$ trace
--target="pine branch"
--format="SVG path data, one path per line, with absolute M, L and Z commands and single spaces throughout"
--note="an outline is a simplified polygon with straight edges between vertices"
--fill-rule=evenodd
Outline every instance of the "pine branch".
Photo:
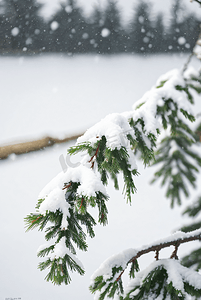
M 193 251 L 188 255 L 182 258 L 181 262 L 184 266 L 188 267 L 192 267 L 193 266 L 196 271 L 197 269 L 197 271 L 201 269 L 201 248 L 198 249 Z M 199 198 L 191 205 L 187 207 L 183 213 L 183 214 L 187 214 L 189 217 L 193 218 L 199 215 L 201 211 L 201 197 L 197 197 Z M 197 221 L 193 223 L 182 227 L 180 230 L 184 232 L 190 232 L 201 228 L 201 221 Z
M 128 300 L 156 299 L 175 299 L 182 300 L 186 299 L 190 296 L 194 296 L 193 299 L 197 299 L 197 297 L 200 297 L 201 291 L 201 275 L 194 271 L 188 269 L 180 265 L 178 261 L 170 259 L 166 259 L 164 260 L 160 260 L 156 262 L 151 264 L 149 271 L 143 271 L 138 273 L 135 279 L 133 279 L 127 289 L 125 298 L 122 297 L 121 299 Z
M 197 272 L 198 271 L 201 269 L 201 248 L 198 249 L 193 251 L 188 255 L 184 256 L 181 261 L 182 265 L 184 265 L 184 266 L 189 268 L 193 266 Z
M 196 229 L 196 231 L 189 233 L 186 234 L 186 238 L 185 235 L 181 238 L 174 240 L 162 243 L 159 243 L 155 245 L 149 246 L 145 248 L 142 250 L 138 251 L 136 255 L 131 258 L 128 262 L 128 264 L 132 262 L 133 263 L 141 256 L 150 252 L 154 252 L 159 253 L 160 250 L 171 246 L 175 246 L 177 248 L 176 253 L 178 249 L 178 248 L 181 244 L 186 243 L 197 240 L 201 240 L 201 230 L 198 230 L 198 233 L 196 233 L 197 231 Z M 116 280 L 118 281 L 121 277 L 123 274 L 125 270 L 124 269 Z M 171 258 L 175 258 L 175 254 L 173 254 L 172 253 Z M 158 256 L 158 254 L 156 258 L 157 260 Z M 195 233 L 197 234 L 194 234 Z
M 99 300 L 103 300 L 106 296 L 110 297 L 111 290 L 114 289 L 116 293 L 123 294 L 120 288 L 117 284 L 118 282 L 122 283 L 122 276 L 130 263 L 131 265 L 130 276 L 132 276 L 135 281 L 135 272 L 139 270 L 137 259 L 143 255 L 152 252 L 156 252 L 155 258 L 158 266 L 163 265 L 163 267 L 167 264 L 163 262 L 169 260 L 159 260 L 159 252 L 163 249 L 172 246 L 176 247 L 175 248 L 170 257 L 169 261 L 173 261 L 178 260 L 177 253 L 179 246 L 182 244 L 197 240 L 201 240 L 201 229 L 190 233 L 184 233 L 180 232 L 176 233 L 169 237 L 160 241 L 144 247 L 138 250 L 136 249 L 128 249 L 128 250 L 113 256 L 105 261 L 95 273 L 92 277 L 92 283 L 90 287 L 91 292 L 94 293 L 99 290 L 100 294 Z M 157 272 L 153 271 L 153 273 L 149 273 L 149 277 L 155 274 L 156 276 Z M 135 299 L 144 299 L 140 293 L 140 297 Z M 150 292 L 150 288 L 146 287 L 147 292 Z M 157 284 L 158 280 L 153 282 L 153 284 Z M 145 280 L 143 280 L 144 285 Z M 192 288 L 194 293 L 194 288 Z M 139 283 L 139 280 L 136 281 Z M 127 299 L 128 295 L 127 296 L 125 299 Z M 136 276 L 138 276 L 137 272 Z
M 173 70 L 165 75 L 157 82 L 156 87 L 144 95 L 130 112 L 112 114 L 107 116 L 85 132 L 83 136 L 79 138 L 75 146 L 71 147 L 68 151 L 69 155 L 85 154 L 76 167 L 68 167 L 66 172 L 61 173 L 47 185 L 41 193 L 36 209 L 37 213 L 28 215 L 26 219 L 28 229 L 38 228 L 45 231 L 45 240 L 54 242 L 39 251 L 39 256 L 46 257 L 46 261 L 39 264 L 41 271 L 49 267 L 49 272 L 46 279 L 58 284 L 70 282 L 69 270 L 83 274 L 84 270 L 76 257 L 76 248 L 86 252 L 88 246 L 86 242 L 87 234 L 91 237 L 95 235 L 94 231 L 95 221 L 88 211 L 89 206 L 98 208 L 98 222 L 103 225 L 107 225 L 107 216 L 108 212 L 106 204 L 108 197 L 106 189 L 109 177 L 113 180 L 114 188 L 119 189 L 118 174 L 123 174 L 125 196 L 130 203 L 131 197 L 136 191 L 134 176 L 138 175 L 135 154 L 139 153 L 144 165 L 148 165 L 154 161 L 158 135 L 163 131 L 169 128 L 169 136 L 163 140 L 156 156 L 156 163 L 162 162 L 163 166 L 156 174 L 156 178 L 163 177 L 162 185 L 167 181 L 170 183 L 167 192 L 167 197 L 171 198 L 173 204 L 175 200 L 180 204 L 180 190 L 188 197 L 188 191 L 185 184 L 185 178 L 195 187 L 197 165 L 201 165 L 201 157 L 191 149 L 197 141 L 189 126 L 189 122 L 196 120 L 191 113 L 191 105 L 194 103 L 190 88 L 194 88 L 197 93 L 201 92 L 201 74 L 184 76 L 181 71 Z M 107 295 L 112 298 L 116 292 L 122 295 L 123 287 L 121 278 L 127 265 L 131 263 L 130 276 L 134 277 L 138 267 L 137 259 L 141 256 L 152 251 L 156 252 L 155 259 L 159 262 L 159 253 L 161 249 L 174 245 L 175 249 L 171 255 L 171 259 L 177 259 L 177 251 L 180 244 L 201 239 L 201 231 L 188 234 L 182 234 L 151 245 L 128 253 L 122 264 L 117 262 L 110 268 L 110 272 L 105 278 L 103 273 L 94 279 L 94 284 L 91 288 L 92 292 L 104 289 L 100 297 L 101 300 Z

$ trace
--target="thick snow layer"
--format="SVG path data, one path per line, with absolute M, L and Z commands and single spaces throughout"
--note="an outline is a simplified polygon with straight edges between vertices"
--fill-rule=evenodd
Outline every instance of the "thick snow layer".
M 150 91 L 146 92 L 142 98 L 133 105 L 133 111 L 130 111 L 119 114 L 115 113 L 107 115 L 106 117 L 87 130 L 84 135 L 78 138 L 77 144 L 85 142 L 90 142 L 93 146 L 104 135 L 107 141 L 107 147 L 111 148 L 112 150 L 116 148 L 126 147 L 131 154 L 130 146 L 126 136 L 129 132 L 135 140 L 135 137 L 129 124 L 129 119 L 133 118 L 134 122 L 140 119 L 144 121 L 145 134 L 141 131 L 141 126 L 137 124 L 138 129 L 142 134 L 144 140 L 148 148 L 152 147 L 147 136 L 149 132 L 157 135 L 157 130 L 163 131 L 162 122 L 160 115 L 156 117 L 157 107 L 164 105 L 164 100 L 171 99 L 175 102 L 170 105 L 178 107 L 179 110 L 182 109 L 193 115 L 192 105 L 190 103 L 186 93 L 183 91 L 179 91 L 174 87 L 178 86 L 185 87 L 185 82 L 182 70 L 174 69 L 161 76 L 157 81 L 155 86 Z M 187 78 L 191 78 L 192 74 L 195 74 L 195 70 L 191 69 L 191 73 L 187 72 Z M 182 120 L 184 117 L 180 111 L 178 115 Z M 185 134 L 192 138 L 188 133 L 184 131 Z M 135 161 L 133 154 L 131 161 Z M 166 115 L 171 114 L 171 111 L 166 113 Z M 156 88 L 160 85 L 160 88 Z M 163 86 L 161 86 L 162 82 Z
M 63 190 L 65 183 L 74 182 L 79 182 L 80 184 L 77 190 L 77 195 L 81 197 L 84 196 L 88 197 L 88 198 L 96 196 L 96 192 L 101 192 L 107 196 L 107 193 L 105 188 L 102 183 L 100 178 L 93 171 L 93 170 L 86 167 L 82 165 L 75 168 L 68 168 L 66 173 L 61 172 L 47 184 L 39 194 L 38 199 L 45 199 L 41 204 L 39 209 L 39 213 L 46 214 L 46 211 L 50 211 L 54 212 L 59 209 L 62 211 L 63 215 L 62 224 L 62 228 L 67 228 L 68 224 L 67 222 L 67 218 L 69 215 L 69 210 L 70 206 L 68 202 L 67 202 L 65 198 L 66 190 Z
M 69 251 L 66 246 L 65 242 L 66 238 L 64 237 L 62 237 L 60 241 L 56 245 L 54 248 L 54 250 L 48 254 L 48 257 L 52 260 L 60 258 L 63 258 L 66 254 L 71 257 L 73 261 L 77 264 L 83 269 L 85 268 L 78 258 Z
M 181 70 L 174 69 L 161 76 L 157 81 L 155 86 L 149 91 L 145 93 L 141 99 L 136 102 L 133 106 L 133 109 L 135 112 L 133 117 L 135 121 L 139 118 L 143 118 L 145 122 L 145 127 L 146 131 L 155 134 L 157 128 L 161 130 L 161 122 L 159 117 L 158 123 L 155 117 L 157 108 L 157 106 L 161 106 L 164 104 L 163 99 L 172 99 L 177 105 L 179 109 L 185 109 L 188 113 L 193 114 L 192 107 L 185 92 L 176 90 L 175 86 L 179 85 L 183 87 L 185 86 L 185 82 L 183 78 Z M 161 85 L 161 82 L 163 82 L 166 81 L 162 87 L 157 89 L 156 87 Z M 136 108 L 141 104 L 144 104 L 140 108 Z
M 109 216 L 109 224 L 104 227 L 98 225 L 95 229 L 96 237 L 88 240 L 89 245 L 87 253 L 78 252 L 78 257 L 84 265 L 86 272 L 84 277 L 73 272 L 71 285 L 58 287 L 44 281 L 46 273 L 38 270 L 37 265 L 40 260 L 36 255 L 36 251 L 40 244 L 44 243 L 44 235 L 36 230 L 25 234 L 24 222 L 23 218 L 28 214 L 33 211 L 38 198 L 38 194 L 51 179 L 62 170 L 59 159 L 61 155 L 66 156 L 66 149 L 74 144 L 70 144 L 56 145 L 43 151 L 27 154 L 19 157 L 12 155 L 8 160 L 0 161 L 1 203 L 0 218 L 0 229 L 1 241 L 0 254 L 2 259 L 0 277 L 1 284 L 0 295 L 1 299 L 10 298 L 19 298 L 29 300 L 53 300 L 58 299 L 89 300 L 93 298 L 88 289 L 91 276 L 104 260 L 114 254 L 130 248 L 137 248 L 169 235 L 171 231 L 190 221 L 186 216 L 182 217 L 181 213 L 186 205 L 191 203 L 200 192 L 196 190 L 188 201 L 182 207 L 171 210 L 169 203 L 165 198 L 165 191 L 157 184 L 150 186 L 149 183 L 156 168 L 145 169 L 140 163 L 139 168 L 140 175 L 134 179 L 138 190 L 132 198 L 132 206 L 126 204 L 121 192 L 115 191 L 112 184 L 107 188 L 111 199 L 108 203 Z M 149 57 L 133 56 L 104 57 L 100 56 L 81 56 L 70 58 L 66 56 L 47 56 L 38 57 L 0 57 L 1 103 L 0 118 L 0 137 L 1 143 L 37 138 L 47 134 L 58 136 L 83 131 L 102 119 L 108 114 L 130 111 L 134 102 L 141 98 L 143 94 L 153 86 L 159 76 L 174 68 L 180 68 L 186 60 L 188 56 L 166 56 L 162 55 Z M 192 242 L 185 246 L 180 246 L 179 257 L 189 252 L 190 249 L 198 247 L 199 243 Z M 142 269 L 154 260 L 152 255 L 144 258 L 140 263 Z M 201 103 L 197 101 L 195 107 L 195 113 L 201 112 Z M 124 187 L 120 177 L 120 189 Z M 93 216 L 97 218 L 97 210 Z M 197 61 L 192 63 L 196 67 Z
M 133 249 L 127 249 L 116 255 L 114 255 L 109 258 L 101 264 L 99 268 L 95 271 L 91 278 L 92 283 L 94 281 L 97 276 L 101 276 L 103 275 L 104 280 L 106 280 L 112 276 L 112 268 L 116 266 L 122 266 L 123 269 L 125 269 L 129 260 L 134 256 L 137 254 L 137 250 Z M 117 274 L 117 278 L 119 275 L 120 274 Z
M 58 188 L 62 190 L 63 186 L 64 188 L 64 183 L 69 183 L 70 181 L 75 182 L 79 182 L 80 184 L 77 191 L 80 196 L 84 195 L 88 197 L 92 197 L 91 196 L 95 197 L 97 195 L 94 193 L 99 191 L 105 194 L 107 194 L 105 188 L 102 183 L 100 178 L 99 177 L 93 170 L 82 165 L 80 165 L 75 168 L 71 168 L 69 167 L 65 173 L 63 172 L 59 173 L 55 178 L 50 181 L 40 193 L 38 197 L 40 199 L 46 198 L 52 191 Z M 64 189 L 63 193 L 67 192 Z
M 148 245 L 142 247 L 138 249 L 127 249 L 116 255 L 114 255 L 109 258 L 104 262 L 101 265 L 95 272 L 92 276 L 91 278 L 92 282 L 97 276 L 101 276 L 103 275 L 104 280 L 111 277 L 112 273 L 112 268 L 116 266 L 121 266 L 123 270 L 124 270 L 131 259 L 135 256 L 141 251 L 148 249 L 157 245 L 165 244 L 171 242 L 173 242 L 179 240 L 183 240 L 187 238 L 196 236 L 200 235 L 201 237 L 201 229 L 188 233 L 181 232 L 177 232 L 170 236 L 166 238 L 161 239 Z M 117 278 L 118 276 L 120 274 L 117 274 Z
M 100 140 L 102 136 L 105 136 L 107 141 L 106 146 L 112 150 L 116 148 L 119 150 L 121 147 L 125 147 L 130 155 L 129 159 L 130 169 L 133 170 L 137 168 L 136 160 L 132 150 L 131 151 L 131 146 L 127 137 L 129 133 L 135 140 L 135 136 L 133 131 L 128 122 L 128 118 L 121 114 L 114 113 L 108 115 L 103 119 L 87 130 L 84 135 L 77 139 L 77 144 L 85 142 L 89 142 L 93 145 L 99 140 Z
M 150 265 L 144 270 L 136 274 L 136 278 L 130 281 L 129 285 L 128 286 L 125 290 L 125 294 L 129 293 L 132 289 L 141 284 L 146 277 L 151 271 L 160 266 L 164 267 L 167 271 L 168 277 L 167 283 L 171 282 L 175 289 L 179 290 L 184 293 L 185 293 L 183 281 L 188 283 L 196 289 L 201 289 L 201 275 L 198 273 L 190 269 L 186 268 L 179 263 L 179 261 L 172 259 L 162 259 L 164 260 L 159 260 L 154 262 Z M 134 292 L 137 294 L 137 291 Z
M 77 143 L 81 143 L 87 141 L 89 141 L 93 146 L 103 135 L 106 137 L 107 141 L 107 147 L 112 149 L 112 150 L 116 148 L 119 149 L 122 147 L 127 147 L 127 139 L 125 135 L 130 134 L 135 138 L 132 128 L 129 126 L 128 119 L 122 114 L 113 113 L 108 115 L 103 119 L 87 130 L 84 135 L 79 138 L 78 137 Z

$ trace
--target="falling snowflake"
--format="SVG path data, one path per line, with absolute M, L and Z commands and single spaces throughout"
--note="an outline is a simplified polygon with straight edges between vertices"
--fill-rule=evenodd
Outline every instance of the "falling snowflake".
M 56 21 L 53 21 L 50 26 L 52 31 L 56 31 L 54 30 L 58 29 L 59 25 L 60 24 Z
M 110 35 L 110 30 L 107 28 L 103 28 L 101 32 L 101 35 L 102 37 L 106 37 Z
M 40 34 L 40 29 L 35 29 L 34 33 L 37 35 Z
M 150 39 L 146 36 L 143 38 L 143 42 L 145 43 L 148 43 Z
M 87 39 L 89 36 L 89 34 L 88 33 L 84 33 L 82 36 L 83 39 Z
M 178 44 L 180 45 L 184 45 L 186 43 L 186 39 L 183 37 L 179 37 L 178 40 Z
M 25 45 L 29 45 L 32 44 L 33 41 L 32 38 L 28 37 L 30 38 L 27 38 L 25 43 L 27 44 Z
M 11 31 L 12 36 L 17 36 L 18 35 L 20 31 L 18 27 L 14 27 Z
M 71 6 L 69 5 L 65 7 L 65 11 L 68 13 L 71 13 L 73 10 Z
M 143 16 L 139 16 L 138 20 L 140 24 L 143 24 L 144 22 L 144 17 Z

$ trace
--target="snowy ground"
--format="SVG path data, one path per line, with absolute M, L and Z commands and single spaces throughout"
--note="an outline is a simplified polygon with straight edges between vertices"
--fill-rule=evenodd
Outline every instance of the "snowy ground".
M 113 191 L 112 186 L 109 187 L 111 199 L 108 205 L 109 209 L 109 223 L 107 227 L 96 226 L 96 238 L 89 240 L 89 251 L 85 253 L 79 253 L 78 256 L 85 266 L 87 274 L 83 277 L 73 274 L 73 282 L 68 286 L 58 287 L 44 281 L 45 273 L 36 269 L 39 261 L 36 256 L 36 251 L 40 244 L 44 242 L 42 234 L 35 231 L 25 233 L 23 218 L 34 209 L 39 192 L 54 176 L 62 170 L 59 161 L 60 154 L 65 156 L 66 148 L 71 144 L 52 147 L 46 150 L 18 157 L 11 156 L 9 160 L 0 162 L 1 209 L 0 214 L 0 234 L 1 238 L 0 255 L 1 259 L 0 278 L 0 300 L 8 298 L 21 298 L 21 300 L 63 300 L 67 298 L 75 300 L 89 300 L 94 298 L 88 290 L 91 275 L 104 259 L 127 248 L 135 248 L 167 236 L 175 229 L 188 222 L 187 218 L 181 217 L 182 208 L 170 209 L 168 201 L 164 197 L 165 191 L 160 189 L 158 184 L 150 186 L 149 182 L 154 171 L 152 168 L 144 170 L 140 165 L 141 176 L 135 179 L 138 191 L 133 197 L 133 206 L 128 205 L 120 192 Z M 43 56 L 32 58 L 14 58 L 10 57 L 0 58 L 0 94 L 1 98 L 0 123 L 0 144 L 37 138 L 48 134 L 60 137 L 64 135 L 83 131 L 109 113 L 130 110 L 133 103 L 141 97 L 155 82 L 160 75 L 173 68 L 182 66 L 188 56 L 155 56 L 145 58 L 138 56 L 103 57 L 99 56 L 80 56 L 72 58 L 65 56 Z M 192 244 L 187 247 L 181 247 L 180 256 L 184 253 L 196 245 Z M 154 256 L 150 255 L 142 261 L 143 268 Z M 195 113 L 201 111 L 201 103 L 197 102 Z

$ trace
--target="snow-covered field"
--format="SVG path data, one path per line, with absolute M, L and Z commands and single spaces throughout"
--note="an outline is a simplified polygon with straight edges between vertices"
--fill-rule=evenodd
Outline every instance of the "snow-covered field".
M 59 160 L 60 155 L 65 155 L 66 149 L 71 144 L 66 144 L 52 147 L 46 150 L 18 157 L 12 156 L 7 160 L 0 162 L 0 184 L 1 190 L 0 231 L 1 242 L 0 247 L 1 266 L 0 271 L 0 300 L 8 298 L 21 298 L 21 300 L 62 300 L 66 299 L 81 300 L 89 300 L 93 298 L 88 289 L 90 282 L 90 277 L 103 260 L 127 248 L 135 248 L 167 236 L 174 230 L 189 220 L 181 216 L 182 208 L 170 209 L 168 201 L 164 197 L 165 191 L 160 189 L 159 184 L 149 185 L 154 169 L 152 168 L 144 170 L 143 166 L 139 166 L 141 175 L 136 180 L 138 191 L 133 197 L 133 206 L 128 205 L 120 192 L 114 191 L 111 185 L 109 191 L 111 198 L 108 204 L 109 212 L 109 224 L 105 227 L 97 226 L 95 239 L 89 239 L 89 252 L 77 254 L 85 266 L 86 274 L 83 278 L 76 274 L 72 275 L 72 283 L 68 286 L 58 287 L 44 281 L 45 273 L 36 269 L 39 261 L 36 256 L 37 248 L 44 242 L 42 233 L 35 231 L 25 233 L 23 218 L 34 209 L 39 192 L 54 176 L 62 170 Z M 0 99 L 1 103 L 0 118 L 0 145 L 15 141 L 29 140 L 48 135 L 61 137 L 65 135 L 82 132 L 109 113 L 130 110 L 133 103 L 141 97 L 155 82 L 160 75 L 174 68 L 181 68 L 188 56 L 154 56 L 150 57 L 134 56 L 116 56 L 111 57 L 93 56 L 79 56 L 71 58 L 66 56 L 50 56 L 32 57 L 0 57 Z M 180 255 L 184 254 L 190 248 L 194 247 L 196 243 L 181 247 Z M 142 261 L 143 268 L 153 258 L 154 254 L 149 256 Z M 198 97 L 195 109 L 196 114 L 201 111 L 201 104 Z M 191 200 L 196 195 L 197 191 L 192 194 Z M 194 67 L 197 62 L 193 61 Z

